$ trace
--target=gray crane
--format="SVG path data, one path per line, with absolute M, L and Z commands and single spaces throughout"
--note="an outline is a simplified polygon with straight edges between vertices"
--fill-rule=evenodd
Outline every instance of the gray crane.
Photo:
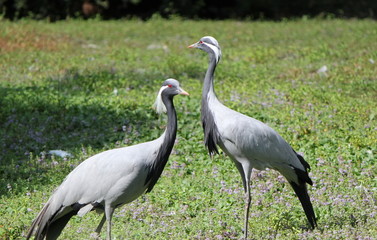
M 253 168 L 260 170 L 268 168 L 276 170 L 282 174 L 289 182 L 299 199 L 309 222 L 313 229 L 316 225 L 316 217 L 307 190 L 306 183 L 312 185 L 312 181 L 308 174 L 309 165 L 301 155 L 297 154 L 289 144 L 275 131 L 264 123 L 235 111 L 223 105 L 218 99 L 214 90 L 214 74 L 216 67 L 220 60 L 221 56 L 221 49 L 216 39 L 210 36 L 206 36 L 201 38 L 198 42 L 187 47 L 192 48 L 198 48 L 208 53 L 209 57 L 209 65 L 205 75 L 202 93 L 201 118 L 204 131 L 204 142 L 211 156 L 218 153 L 218 146 L 233 160 L 241 176 L 246 196 L 244 231 L 244 238 L 247 239 L 248 233 L 248 224 L 249 210 L 251 201 L 250 186 L 251 174 Z
M 185 95 L 190 95 L 180 87 L 178 81 L 174 79 L 168 79 L 163 82 L 155 103 L 157 113 L 167 112 L 168 119 L 166 128 L 163 134 L 155 140 L 131 146 L 109 150 L 95 155 L 82 162 L 68 175 L 62 183 L 55 191 L 33 222 L 26 238 L 28 239 L 35 235 L 35 239 L 40 240 L 46 238 L 48 240 L 57 239 L 65 226 L 72 216 L 76 214 L 82 216 L 92 210 L 97 210 L 104 211 L 104 215 L 96 230 L 98 236 L 106 220 L 107 222 L 107 240 L 111 240 L 111 221 L 114 210 L 118 207 L 134 200 L 144 193 L 147 193 L 151 191 L 159 178 L 167 162 L 175 141 L 177 128 L 177 121 L 176 114 L 173 102 L 173 97 L 178 94 Z

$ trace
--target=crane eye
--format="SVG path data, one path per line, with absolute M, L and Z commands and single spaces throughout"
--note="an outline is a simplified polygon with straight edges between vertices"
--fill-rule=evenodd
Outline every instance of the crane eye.
M 173 86 L 170 84 L 166 85 L 170 88 Z
M 203 44 L 203 41 L 199 41 L 200 44 Z

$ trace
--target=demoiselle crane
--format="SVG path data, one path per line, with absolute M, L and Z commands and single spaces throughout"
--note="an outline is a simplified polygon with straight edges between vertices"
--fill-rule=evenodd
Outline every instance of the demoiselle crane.
M 309 222 L 313 229 L 316 225 L 316 217 L 307 190 L 306 183 L 312 185 L 312 181 L 308 174 L 309 165 L 301 155 L 297 154 L 287 142 L 275 131 L 264 123 L 235 111 L 223 105 L 218 99 L 214 90 L 214 74 L 216 67 L 220 60 L 221 56 L 221 49 L 216 39 L 210 36 L 206 36 L 201 38 L 198 42 L 187 47 L 192 48 L 198 48 L 208 53 L 209 57 L 209 65 L 205 75 L 202 93 L 201 118 L 204 131 L 204 142 L 211 156 L 218 153 L 218 146 L 233 160 L 241 176 L 246 196 L 244 231 L 244 236 L 247 240 L 248 232 L 248 224 L 249 210 L 251 201 L 250 186 L 251 174 L 253 168 L 260 170 L 268 168 L 276 170 L 282 174 L 289 182 L 299 199 Z
M 177 128 L 177 123 L 176 114 L 173 102 L 173 97 L 178 94 L 185 95 L 190 95 L 180 87 L 178 81 L 174 79 L 168 79 L 164 81 L 156 99 L 155 105 L 157 113 L 167 112 L 168 119 L 166 128 L 163 134 L 155 140 L 131 146 L 109 150 L 95 155 L 82 162 L 68 175 L 62 183 L 55 191 L 33 222 L 27 236 L 28 239 L 35 235 L 35 239 L 40 240 L 45 238 L 48 240 L 53 239 L 57 239 L 63 229 L 72 216 L 76 214 L 82 216 L 92 210 L 97 210 L 104 211 L 104 215 L 96 230 L 98 237 L 105 221 L 107 221 L 107 240 L 111 240 L 111 221 L 114 210 L 118 207 L 134 200 L 144 193 L 147 193 L 151 191 L 159 178 L 167 162 L 175 141 Z

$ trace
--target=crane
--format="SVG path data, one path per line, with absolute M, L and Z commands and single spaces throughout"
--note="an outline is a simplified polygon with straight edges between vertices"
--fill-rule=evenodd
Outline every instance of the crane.
M 159 178 L 167 162 L 175 141 L 177 129 L 177 120 L 173 100 L 174 95 L 190 95 L 181 88 L 178 81 L 174 79 L 167 79 L 163 83 L 160 89 L 155 103 L 156 111 L 159 113 L 167 112 L 167 125 L 163 134 L 155 140 L 131 146 L 104 151 L 89 158 L 82 162 L 71 172 L 66 177 L 62 184 L 57 188 L 33 222 L 27 235 L 26 239 L 30 239 L 34 234 L 36 240 L 41 240 L 45 238 L 48 240 L 57 239 L 65 226 L 72 216 L 76 214 L 82 216 L 92 210 L 104 211 L 104 215 L 96 230 L 98 237 L 106 220 L 107 222 L 107 232 L 106 239 L 111 240 L 111 221 L 114 210 L 118 207 L 134 200 L 144 193 L 147 193 L 151 191 Z
M 248 233 L 248 219 L 251 200 L 250 187 L 251 175 L 253 168 L 260 170 L 268 168 L 276 170 L 282 174 L 288 181 L 292 187 L 300 201 L 309 222 L 312 228 L 316 228 L 316 219 L 312 204 L 308 195 L 306 183 L 313 184 L 308 174 L 310 167 L 301 155 L 297 154 L 293 149 L 278 133 L 268 126 L 260 121 L 240 113 L 225 106 L 218 100 L 214 90 L 214 73 L 217 65 L 221 58 L 221 50 L 220 46 L 215 38 L 210 36 L 205 36 L 195 43 L 187 47 L 197 48 L 208 53 L 209 57 L 209 64 L 205 75 L 202 92 L 201 115 L 201 119 L 204 132 L 204 143 L 210 155 L 212 156 L 219 153 L 218 146 L 232 159 L 241 176 L 246 197 L 244 229 L 244 238 L 247 239 Z

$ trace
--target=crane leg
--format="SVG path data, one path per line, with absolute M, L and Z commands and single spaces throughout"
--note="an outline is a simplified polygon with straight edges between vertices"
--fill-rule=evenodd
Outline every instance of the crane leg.
M 239 172 L 241 176 L 242 181 L 245 193 L 246 193 L 247 189 L 246 185 L 247 183 L 244 170 L 242 164 L 236 160 L 234 159 L 232 159 L 235 164 L 235 165 Z
M 107 223 L 107 235 L 106 240 L 111 240 L 111 223 L 113 212 L 114 212 L 114 208 L 109 205 L 106 205 L 105 208 L 105 215 Z
M 248 222 L 250 206 L 251 202 L 250 183 L 251 176 L 252 170 L 253 169 L 250 165 L 250 162 L 246 159 L 238 159 L 232 158 L 232 159 L 236 166 L 241 176 L 245 192 L 245 210 L 244 231 L 244 239 L 247 240 L 248 234 Z
M 251 201 L 250 186 L 249 181 L 247 181 L 246 188 L 246 198 L 245 215 L 245 221 L 244 228 L 245 230 L 244 235 L 244 239 L 247 240 L 248 236 L 248 222 L 250 207 Z
M 104 224 L 106 219 L 106 215 L 104 214 L 98 226 L 95 231 L 97 236 L 95 237 L 98 239 L 100 239 L 100 233 L 102 228 Z

